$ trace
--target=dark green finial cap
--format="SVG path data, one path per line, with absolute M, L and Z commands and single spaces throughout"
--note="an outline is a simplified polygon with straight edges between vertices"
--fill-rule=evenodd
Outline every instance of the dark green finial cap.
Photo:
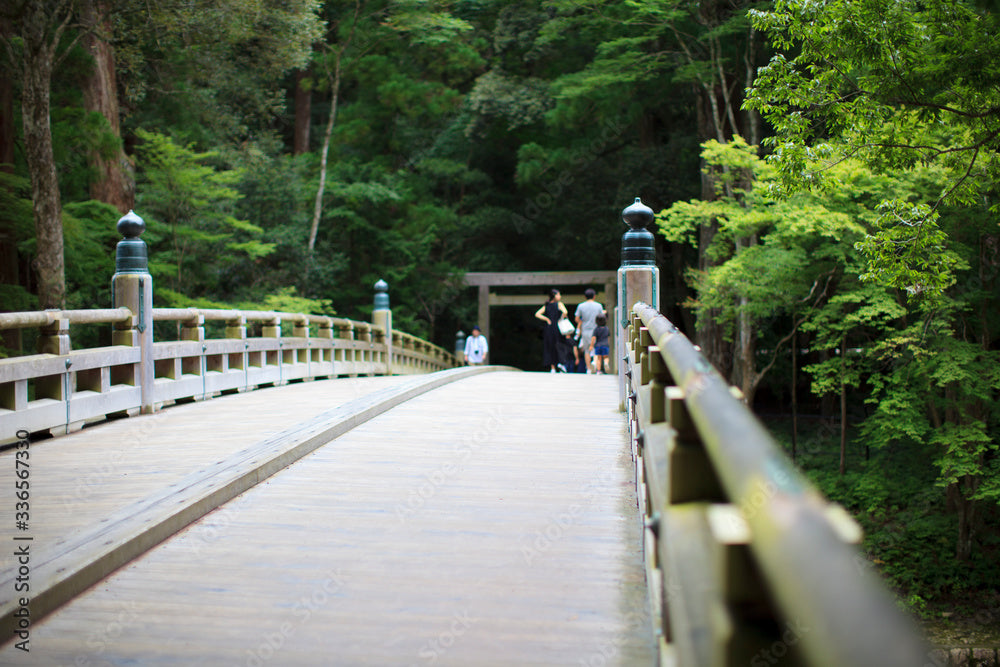
M 131 210 L 117 221 L 117 230 L 124 238 L 118 242 L 116 249 L 116 273 L 148 274 L 148 255 L 146 243 L 139 237 L 145 230 L 145 221 Z
M 655 266 L 654 235 L 645 228 L 655 219 L 651 208 L 641 203 L 640 198 L 637 197 L 634 203 L 623 210 L 622 215 L 623 221 L 631 228 L 623 235 L 622 244 L 622 266 Z
M 374 310 L 389 310 L 390 308 L 388 292 L 388 285 L 384 280 L 380 279 L 374 285 L 375 294 L 374 299 Z

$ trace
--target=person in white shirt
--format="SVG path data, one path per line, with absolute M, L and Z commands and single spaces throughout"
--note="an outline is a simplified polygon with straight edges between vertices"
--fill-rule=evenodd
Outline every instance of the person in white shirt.
M 482 335 L 479 325 L 475 325 L 470 336 L 466 339 L 465 350 L 465 360 L 467 365 L 483 365 L 489 349 L 486 337 Z
M 594 330 L 596 326 L 596 318 L 604 313 L 604 307 L 596 301 L 596 292 L 589 288 L 585 292 L 586 300 L 578 305 L 575 312 L 575 319 L 580 336 L 579 342 L 580 352 L 585 355 L 587 363 L 587 372 L 592 373 L 596 372 L 591 354 L 589 349 Z

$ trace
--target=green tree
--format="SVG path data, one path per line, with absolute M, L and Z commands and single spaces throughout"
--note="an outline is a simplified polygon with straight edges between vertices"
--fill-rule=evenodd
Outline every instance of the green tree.
M 776 47 L 785 51 L 761 69 L 746 105 L 762 113 L 777 132 L 767 143 L 775 149 L 772 159 L 789 187 L 803 187 L 822 180 L 830 164 L 847 154 L 879 171 L 912 169 L 934 162 L 948 173 L 942 189 L 922 201 L 888 197 L 883 201 L 878 228 L 863 248 L 871 260 L 871 277 L 913 292 L 942 290 L 950 286 L 956 258 L 946 250 L 936 212 L 945 201 L 965 206 L 982 206 L 984 192 L 1000 175 L 1000 138 L 995 128 L 1000 101 L 1000 42 L 996 15 L 971 2 L 946 0 L 890 2 L 886 0 L 863 2 L 835 1 L 818 4 L 796 0 L 780 0 L 771 11 L 751 11 L 756 27 L 766 31 Z
M 212 153 L 198 153 L 187 147 L 178 145 L 168 137 L 140 130 L 136 133 L 143 143 L 138 146 L 142 187 L 139 198 L 153 242 L 151 268 L 154 277 L 167 279 L 156 292 L 174 301 L 186 297 L 215 295 L 227 298 L 223 291 L 227 266 L 248 261 L 257 262 L 272 252 L 275 245 L 260 241 L 262 229 L 231 214 L 240 195 L 234 187 L 240 176 L 239 171 L 219 169 L 205 163 L 217 157 Z M 164 225 L 164 231 L 157 231 L 157 225 Z
M 64 244 L 61 197 L 55 163 L 50 122 L 51 96 L 51 83 L 54 69 L 74 40 L 67 38 L 67 31 L 74 17 L 72 0 L 23 0 L 4 4 L 4 18 L 17 28 L 17 34 L 2 35 L 8 66 L 21 74 L 22 88 L 21 107 L 27 170 L 30 177 L 36 240 L 36 255 L 34 266 L 37 275 L 39 305 L 43 308 L 62 308 L 65 302 Z
M 956 558 L 965 562 L 972 556 L 980 502 L 996 502 L 998 383 L 995 376 L 997 316 L 982 304 L 997 294 L 996 181 L 1000 160 L 996 118 L 1000 103 L 1000 48 L 996 16 L 980 3 L 943 1 L 919 2 L 810 2 L 781 0 L 768 12 L 751 12 L 755 22 L 783 52 L 761 71 L 748 101 L 776 128 L 771 162 L 778 168 L 785 189 L 830 185 L 836 164 L 848 157 L 861 161 L 876 173 L 890 175 L 898 187 L 883 195 L 868 235 L 858 246 L 868 261 L 861 278 L 894 290 L 907 312 L 868 349 L 877 372 L 871 375 L 873 414 L 862 427 L 873 446 L 935 447 L 938 479 L 958 517 Z
M 864 228 L 829 197 L 804 196 L 781 200 L 770 195 L 775 173 L 756 155 L 756 149 L 737 136 L 727 143 L 707 141 L 702 155 L 706 168 L 718 172 L 712 179 L 718 189 L 714 200 L 677 202 L 656 216 L 662 234 L 677 242 L 697 243 L 699 228 L 711 220 L 719 227 L 707 252 L 713 264 L 707 270 L 689 269 L 688 275 L 697 296 L 688 304 L 697 311 L 714 313 L 726 339 L 736 342 L 733 379 L 751 406 L 758 386 L 799 327 L 830 298 L 834 287 L 850 270 L 854 254 L 853 243 L 864 236 Z M 771 337 L 766 361 L 759 361 L 758 341 L 762 328 Z M 774 335 L 780 321 L 788 322 L 788 328 Z
M 138 127 L 151 128 L 203 150 L 256 141 L 273 131 L 275 120 L 285 112 L 285 101 L 281 86 L 286 74 L 308 63 L 314 41 L 322 35 L 319 0 L 194 0 L 190 2 L 159 0 L 146 4 L 124 3 L 116 15 L 118 31 L 115 36 L 119 86 L 125 105 L 123 130 L 126 134 Z
M 581 25 L 600 36 L 594 55 L 584 67 L 560 75 L 553 88 L 558 104 L 554 113 L 564 119 L 590 115 L 588 108 L 596 104 L 598 109 L 627 109 L 630 122 L 634 124 L 640 159 L 663 166 L 660 180 L 671 179 L 666 188 L 655 183 L 654 195 L 645 197 L 655 206 L 684 198 L 668 165 L 679 163 L 690 174 L 700 174 L 700 199 L 707 202 L 717 196 L 716 171 L 703 169 L 695 173 L 692 159 L 697 160 L 697 145 L 711 138 L 723 144 L 736 135 L 750 137 L 755 146 L 761 129 L 757 112 L 741 110 L 743 91 L 751 84 L 762 55 L 759 40 L 746 17 L 747 2 L 682 2 L 678 0 L 660 0 L 653 2 L 594 3 L 580 8 L 579 3 L 552 3 L 563 14 L 550 24 L 552 33 L 566 31 L 570 25 Z M 694 336 L 711 362 L 727 376 L 734 356 L 719 324 L 720 314 L 707 308 L 700 311 Z M 694 260 L 703 272 L 722 259 L 709 251 L 719 224 L 709 217 L 701 222 Z M 675 245 L 670 247 L 677 274 L 689 253 Z M 665 141 L 662 134 L 673 134 Z

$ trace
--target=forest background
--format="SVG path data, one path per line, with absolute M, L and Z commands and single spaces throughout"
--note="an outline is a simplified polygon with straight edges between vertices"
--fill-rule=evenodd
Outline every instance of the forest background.
M 657 256 L 663 279 L 663 312 L 698 342 L 827 494 L 853 511 L 866 530 L 864 552 L 909 608 L 955 640 L 975 640 L 1000 624 L 1000 400 L 997 179 L 1000 168 L 1000 32 L 991 0 L 768 2 L 399 0 L 1 0 L 0 19 L 0 310 L 108 307 L 117 217 L 133 207 L 145 220 L 157 306 L 252 307 L 369 317 L 375 280 L 389 282 L 396 326 L 451 348 L 457 330 L 474 325 L 475 297 L 460 286 L 463 271 L 614 269 L 620 264 L 621 210 L 637 196 L 658 212 Z M 492 361 L 540 369 L 539 331 L 529 309 L 505 308 L 493 314 Z M 6 338 L 3 355 L 31 347 Z

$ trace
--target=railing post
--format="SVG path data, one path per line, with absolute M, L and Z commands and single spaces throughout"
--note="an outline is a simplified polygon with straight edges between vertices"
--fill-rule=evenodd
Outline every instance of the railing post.
M 280 386 L 285 384 L 283 374 L 285 361 L 284 356 L 281 322 L 281 316 L 276 315 L 270 319 L 262 322 L 261 333 L 261 338 L 272 338 L 277 339 L 277 351 L 265 351 L 265 366 L 270 365 L 270 359 L 274 359 L 278 377 L 273 386 Z
M 465 361 L 464 357 L 464 353 L 466 341 L 466 335 L 461 329 L 456 333 L 455 352 L 455 356 L 459 365 L 463 365 Z
M 622 237 L 622 260 L 617 276 L 617 303 L 614 326 L 610 328 L 616 338 L 613 342 L 616 355 L 620 393 L 620 408 L 624 410 L 626 393 L 624 373 L 627 365 L 624 360 L 629 345 L 625 335 L 634 304 L 641 301 L 659 310 L 659 270 L 655 264 L 654 236 L 646 228 L 653 220 L 654 212 L 637 197 L 634 203 L 622 211 L 622 219 L 630 228 Z
M 148 253 L 146 243 L 138 237 L 145 231 L 145 222 L 131 210 L 117 222 L 117 230 L 123 237 L 116 246 L 116 269 L 112 281 L 113 307 L 128 307 L 133 313 L 132 321 L 116 327 L 113 340 L 115 344 L 138 346 L 140 350 L 140 358 L 137 381 L 141 392 L 141 412 L 145 414 L 154 412 L 154 363 L 153 359 L 152 278 L 148 270 Z
M 307 372 L 310 367 L 311 359 L 310 332 L 310 323 L 308 318 L 303 314 L 301 319 L 297 319 L 293 321 L 293 338 L 297 338 L 305 339 L 307 345 L 303 348 L 294 349 L 292 357 L 295 363 L 302 363 L 306 364 Z
M 190 319 L 181 322 L 180 340 L 184 341 L 199 342 L 203 343 L 205 339 L 204 318 L 203 314 L 197 313 Z
M 355 339 L 366 344 L 355 352 L 360 351 L 361 355 L 360 363 L 362 367 L 358 374 L 364 373 L 364 375 L 371 376 L 375 375 L 374 370 L 374 354 L 373 333 L 370 325 L 360 321 L 355 329 Z
M 42 354 L 65 355 L 69 354 L 71 347 L 69 328 L 69 320 L 59 316 L 59 311 L 47 311 L 55 314 L 48 325 L 40 327 L 37 343 L 37 351 Z
M 321 342 L 321 347 L 318 355 L 321 363 L 330 369 L 329 377 L 335 377 L 334 364 L 334 330 L 332 318 L 327 317 L 319 323 L 317 337 Z
M 388 284 L 380 278 L 374 285 L 374 308 L 372 314 L 372 324 L 382 328 L 384 332 L 386 375 L 393 375 L 393 348 L 392 315 L 388 292 Z
M 336 319 L 334 322 L 337 340 L 349 341 L 339 349 L 335 351 L 335 372 L 339 374 L 346 374 L 351 377 L 356 377 L 355 352 L 350 342 L 354 340 L 353 324 L 348 320 Z M 343 369 L 337 369 L 338 361 L 342 363 Z

